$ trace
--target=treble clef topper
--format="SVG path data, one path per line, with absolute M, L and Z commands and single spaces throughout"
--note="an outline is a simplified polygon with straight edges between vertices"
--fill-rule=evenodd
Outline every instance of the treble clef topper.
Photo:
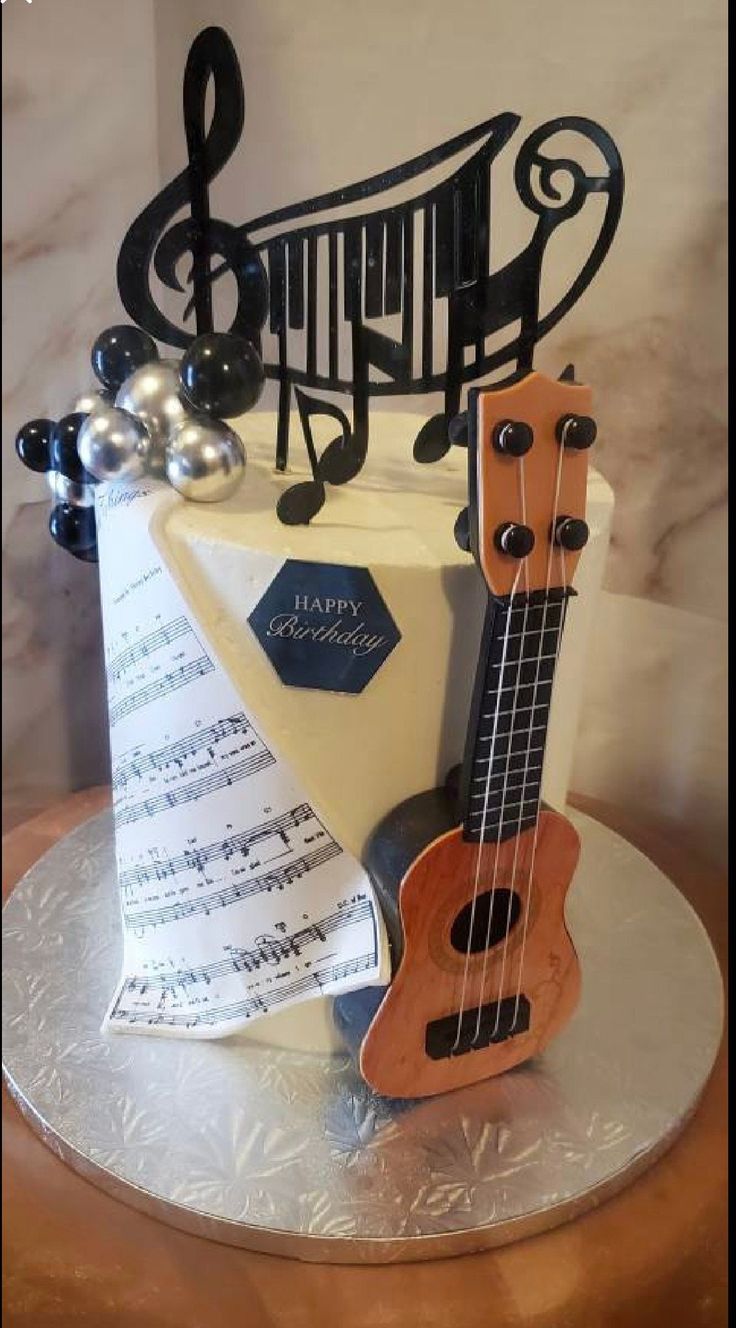
M 209 26 L 194 41 L 186 64 L 183 101 L 189 164 L 144 210 L 125 235 L 117 266 L 122 303 L 139 326 L 157 340 L 187 350 L 196 337 L 213 334 L 212 288 L 222 275 L 231 273 L 237 285 L 237 306 L 230 330 L 252 345 L 261 362 L 260 374 L 279 383 L 274 464 L 286 471 L 294 399 L 312 474 L 280 494 L 276 514 L 287 524 L 307 524 L 324 505 L 327 487 L 345 484 L 361 471 L 369 448 L 369 405 L 375 397 L 442 394 L 442 409 L 425 421 L 413 443 L 413 457 L 422 464 L 439 460 L 450 448 L 449 424 L 461 412 L 462 389 L 502 370 L 521 376 L 532 370 L 535 347 L 582 296 L 608 254 L 621 214 L 625 178 L 618 148 L 604 128 L 583 116 L 559 116 L 534 129 L 519 147 L 513 169 L 514 187 L 532 228 L 528 240 L 502 267 L 494 267 L 492 181 L 498 160 L 521 122 L 518 114 L 504 111 L 391 169 L 234 225 L 210 216 L 208 185 L 230 158 L 242 134 L 245 107 L 242 78 L 234 47 L 223 30 Z M 556 231 L 585 208 L 598 226 L 568 289 L 552 302 L 541 282 L 549 244 Z M 193 289 L 179 326 L 159 308 L 150 284 L 151 268 L 165 288 L 184 293 L 177 269 L 184 255 L 191 255 L 190 283 Z M 338 424 L 336 435 L 317 456 L 310 423 L 321 414 Z M 214 85 L 214 109 L 208 129 L 205 125 L 205 96 L 211 79 Z M 347 395 L 353 409 L 345 413 L 323 394 Z M 193 311 L 197 329 L 185 326 Z M 224 410 L 209 413 L 231 419 Z
M 131 225 L 123 241 L 118 258 L 117 277 L 121 300 L 131 318 L 160 342 L 185 349 L 197 335 L 213 331 L 211 257 L 220 256 L 237 281 L 237 308 L 229 331 L 243 336 L 260 350 L 260 334 L 268 309 L 268 286 L 265 269 L 257 251 L 240 228 L 210 216 L 208 186 L 228 161 L 242 136 L 245 110 L 244 90 L 237 56 L 227 33 L 216 27 L 208 27 L 197 36 L 189 52 L 184 76 L 183 107 L 189 165 L 158 194 Z M 181 293 L 185 290 L 177 274 L 178 263 L 188 254 L 192 257 L 189 279 L 194 293 L 184 317 L 194 308 L 196 330 L 179 327 L 164 314 L 156 302 L 150 284 L 150 268 L 167 288 Z M 209 130 L 205 125 L 205 99 L 210 78 L 214 84 L 214 108 Z M 173 221 L 178 212 L 188 205 L 190 216 Z

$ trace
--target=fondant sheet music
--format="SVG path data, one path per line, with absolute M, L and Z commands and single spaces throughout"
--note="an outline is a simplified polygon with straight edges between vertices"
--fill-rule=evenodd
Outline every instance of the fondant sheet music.
M 164 506 L 181 500 L 155 480 L 124 488 L 101 485 L 96 500 L 109 715 L 116 849 L 124 943 L 122 974 L 103 1024 L 106 1029 L 211 1037 L 232 1035 L 254 1019 L 298 1001 L 387 981 L 388 960 L 384 928 L 372 887 L 360 863 L 339 844 L 293 774 L 259 730 L 205 637 L 155 543 L 151 528 Z

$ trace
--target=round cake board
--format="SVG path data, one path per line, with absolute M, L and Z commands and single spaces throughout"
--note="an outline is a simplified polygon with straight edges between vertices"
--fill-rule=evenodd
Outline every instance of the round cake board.
M 119 972 L 121 937 L 111 812 L 106 811 L 80 826 L 41 858 L 14 889 L 3 913 L 3 1069 L 10 1091 L 27 1120 L 48 1146 L 78 1172 L 116 1198 L 175 1227 L 225 1243 L 312 1261 L 374 1263 L 430 1259 L 501 1245 L 570 1220 L 629 1183 L 672 1142 L 694 1109 L 714 1062 L 722 1033 L 723 1001 L 719 968 L 703 925 L 672 883 L 628 842 L 582 813 L 570 813 L 582 839 L 582 856 L 568 900 L 568 923 L 582 961 L 583 997 L 572 1022 L 540 1058 L 504 1076 L 431 1100 L 402 1104 L 379 1099 L 364 1085 L 346 1056 L 303 1055 L 235 1038 L 211 1043 L 99 1032 Z

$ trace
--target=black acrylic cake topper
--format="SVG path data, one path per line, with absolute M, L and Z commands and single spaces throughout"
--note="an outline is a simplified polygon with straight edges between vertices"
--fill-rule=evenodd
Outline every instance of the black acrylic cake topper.
M 581 296 L 607 255 L 621 214 L 624 180 L 620 154 L 608 134 L 591 120 L 572 115 L 548 121 L 524 140 L 515 162 L 514 183 L 521 202 L 537 219 L 529 244 L 506 265 L 491 272 L 491 166 L 520 123 L 517 114 L 503 113 L 394 169 L 342 189 L 264 214 L 238 226 L 210 217 L 208 187 L 238 146 L 244 123 L 244 89 L 235 49 L 223 29 L 208 27 L 195 39 L 188 56 L 184 80 L 184 118 L 189 159 L 187 168 L 159 193 L 129 228 L 118 258 L 118 284 L 123 305 L 136 323 L 160 341 L 185 349 L 196 336 L 213 330 L 212 286 L 226 271 L 235 274 L 238 304 L 231 327 L 261 348 L 261 332 L 267 320 L 278 345 L 274 361 L 265 360 L 265 374 L 279 383 L 276 467 L 287 468 L 291 398 L 294 390 L 314 479 L 288 489 L 278 504 L 279 517 L 288 524 L 307 523 L 324 502 L 325 483 L 344 484 L 359 472 L 367 455 L 370 397 L 443 391 L 444 411 L 426 421 L 413 446 L 417 461 L 436 461 L 449 449 L 448 422 L 459 411 L 462 385 L 509 365 L 517 373 L 531 369 L 534 348 Z M 556 227 L 579 213 L 591 192 L 608 195 L 595 243 L 569 289 L 547 313 L 540 315 L 540 286 L 545 249 Z M 189 278 L 194 292 L 181 321 L 195 314 L 194 330 L 172 322 L 157 305 L 150 284 L 151 266 L 166 288 L 183 292 L 176 265 L 189 253 L 193 259 Z M 541 148 L 555 135 L 572 130 L 599 151 L 607 170 L 591 176 L 573 158 L 545 156 Z M 473 153 L 443 180 L 409 200 L 388 206 L 382 197 L 475 146 Z M 339 422 L 340 435 L 317 457 L 309 421 L 315 414 L 326 414 Z M 442 369 L 435 369 L 432 338 L 439 302 L 447 301 L 447 351 Z M 336 405 L 298 389 L 350 394 L 353 423 Z M 352 358 L 349 374 L 340 369 L 340 326 L 349 328 Z M 374 325 L 391 314 L 401 319 L 398 339 Z M 214 83 L 214 110 L 208 129 L 205 124 L 205 95 L 211 78 Z M 302 365 L 292 355 L 293 332 L 306 342 Z M 509 328 L 509 340 L 490 350 L 487 339 Z M 421 263 L 415 262 L 415 225 L 422 230 Z M 414 301 L 422 308 L 415 346 Z M 323 353 L 327 370 L 317 368 Z M 187 206 L 188 217 L 174 219 Z M 567 176 L 566 197 L 559 189 Z

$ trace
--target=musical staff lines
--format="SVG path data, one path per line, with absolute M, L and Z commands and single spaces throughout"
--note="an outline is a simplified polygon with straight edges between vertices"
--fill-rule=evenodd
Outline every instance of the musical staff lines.
M 187 685 L 194 680 L 213 671 L 214 665 L 207 655 L 202 655 L 195 660 L 182 665 L 143 687 L 138 691 L 109 706 L 109 723 L 112 728 L 124 718 L 155 700 L 163 693 L 171 693 Z
M 149 752 L 139 751 L 116 766 L 113 782 L 116 824 L 119 829 L 145 817 L 153 818 L 173 808 L 185 805 L 230 787 L 273 765 L 275 760 L 242 711 L 186 735 L 180 739 Z M 142 787 L 149 796 L 134 796 Z
M 367 897 L 357 898 L 323 918 L 299 929 L 290 935 L 262 937 L 254 947 L 247 949 L 228 946 L 229 956 L 198 967 L 131 976 L 124 984 L 124 991 L 128 993 L 139 992 L 143 994 L 150 989 L 169 990 L 201 984 L 210 985 L 218 979 L 242 972 L 257 972 L 263 965 L 278 964 L 300 956 L 302 950 L 315 942 L 324 943 L 329 935 L 372 917 L 372 905 Z
M 116 823 L 120 826 L 131 823 L 143 817 L 152 817 L 174 807 L 183 805 L 236 783 L 274 763 L 274 758 L 269 751 L 260 751 L 231 765 L 212 772 L 177 789 L 173 789 L 130 806 L 116 809 Z
M 145 660 L 162 647 L 169 645 L 192 633 L 191 625 L 186 617 L 182 615 L 173 621 L 158 628 L 116 654 L 107 664 L 107 675 L 108 683 L 118 681 L 126 671 Z
M 113 789 L 118 790 L 133 780 L 153 771 L 160 773 L 173 764 L 182 768 L 185 761 L 204 749 L 212 748 L 225 739 L 254 731 L 244 712 L 240 711 L 217 722 L 197 729 L 178 740 L 149 752 L 142 752 L 129 759 L 117 762 L 112 781 Z
M 246 856 L 257 842 L 279 835 L 288 846 L 288 831 L 314 819 L 318 829 L 314 837 L 322 836 L 326 833 L 308 804 L 304 803 L 273 819 L 199 848 L 184 849 L 181 854 L 163 858 L 155 857 L 148 863 L 122 871 L 119 875 L 119 883 L 124 890 L 143 886 L 153 880 L 161 881 L 191 869 L 202 872 L 208 864 L 233 858 L 237 853 Z
M 123 1021 L 128 1025 L 144 1024 L 150 1027 L 167 1027 L 188 1029 L 251 1018 L 256 1015 L 267 1014 L 276 1007 L 303 997 L 316 987 L 321 994 L 350 976 L 372 969 L 376 962 L 376 951 L 369 951 L 347 960 L 323 966 L 275 988 L 211 1009 L 199 1009 L 190 1013 L 159 1010 L 154 1012 L 126 1009 L 117 1001 L 110 1015 L 110 1022 Z
M 269 871 L 242 883 L 238 882 L 204 896 L 183 899 L 157 909 L 149 909 L 136 913 L 125 911 L 126 927 L 136 930 L 157 926 L 172 920 L 210 913 L 259 894 L 283 889 L 309 872 L 342 853 L 341 847 L 333 841 L 328 841 L 324 846 L 302 855 L 282 867 Z

